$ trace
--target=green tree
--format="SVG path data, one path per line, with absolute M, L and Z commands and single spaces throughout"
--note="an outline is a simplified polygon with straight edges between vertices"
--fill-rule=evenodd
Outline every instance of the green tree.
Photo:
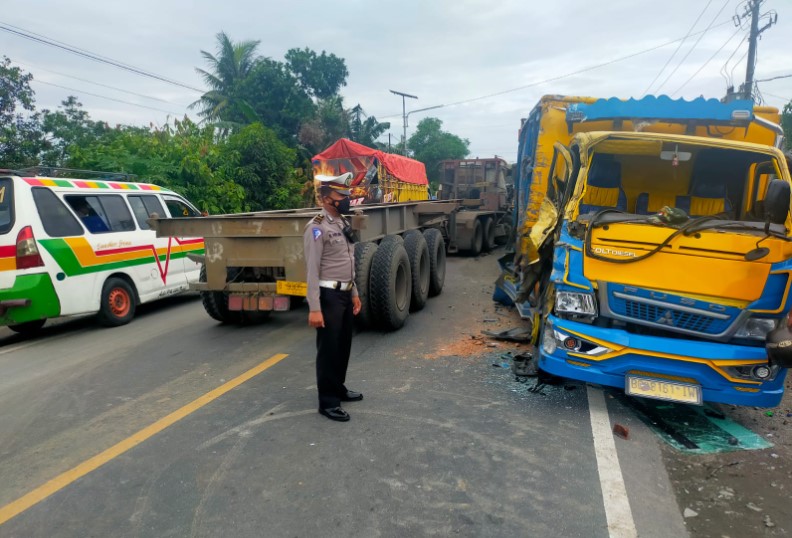
M 224 122 L 230 125 L 255 121 L 256 117 L 250 103 L 240 96 L 240 87 L 257 64 L 256 49 L 260 41 L 245 41 L 234 43 L 223 31 L 217 34 L 217 49 L 216 56 L 202 49 L 201 53 L 208 65 L 208 70 L 197 68 L 196 70 L 202 77 L 210 90 L 191 106 L 200 107 L 199 114 L 206 122 Z
M 46 109 L 42 111 L 42 128 L 47 138 L 47 148 L 42 155 L 41 162 L 46 165 L 60 167 L 67 166 L 71 151 L 76 147 L 87 146 L 95 142 L 110 130 L 106 123 L 91 120 L 88 113 L 82 108 L 82 104 L 73 96 L 69 96 L 62 103 L 58 110 L 52 111 Z
M 350 119 L 350 127 L 349 125 L 350 138 L 354 141 L 370 147 L 378 147 L 377 139 L 389 129 L 391 125 L 390 122 L 380 122 L 373 116 L 367 116 L 359 103 L 348 112 Z
M 40 116 L 35 110 L 35 94 L 29 84 L 33 79 L 32 74 L 22 72 L 20 68 L 12 66 L 11 60 L 4 55 L 0 65 L 0 165 L 11 167 L 24 167 L 38 164 L 39 153 L 46 148 L 46 143 L 42 134 L 40 122 Z
M 320 100 L 329 98 L 338 94 L 341 87 L 346 85 L 346 79 L 349 74 L 344 59 L 338 57 L 333 54 L 327 54 L 324 50 L 319 55 L 309 48 L 299 49 L 293 48 L 288 51 L 285 56 L 287 68 L 294 74 L 302 89 L 310 95 Z
M 221 163 L 217 173 L 221 178 L 235 182 L 245 189 L 250 209 L 255 210 L 284 209 L 300 207 L 302 184 L 294 169 L 296 155 L 294 151 L 281 142 L 275 133 L 260 123 L 254 123 L 231 135 L 221 149 L 220 159 Z
M 348 111 L 343 108 L 343 99 L 339 96 L 334 96 L 319 101 L 314 117 L 303 123 L 298 136 L 300 143 L 313 154 L 319 153 L 340 138 L 350 137 L 350 116 Z
M 314 115 L 316 107 L 308 94 L 301 89 L 295 77 L 284 64 L 270 59 L 262 58 L 256 64 L 244 81 L 240 85 L 239 96 L 252 106 L 256 119 L 275 131 L 284 142 L 292 146 L 296 145 L 296 136 L 302 123 Z
M 469 153 L 469 141 L 458 136 L 441 130 L 442 121 L 436 118 L 424 118 L 419 123 L 414 134 L 408 139 L 407 146 L 415 158 L 425 164 L 428 177 L 430 181 L 436 184 L 440 179 L 440 172 L 439 167 L 440 161 L 448 159 L 464 159 Z

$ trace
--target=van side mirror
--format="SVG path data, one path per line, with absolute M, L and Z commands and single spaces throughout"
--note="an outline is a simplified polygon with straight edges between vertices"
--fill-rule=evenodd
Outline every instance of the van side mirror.
M 789 213 L 790 205 L 791 191 L 789 183 L 779 179 L 771 179 L 764 199 L 765 215 L 766 220 L 773 224 L 784 224 Z

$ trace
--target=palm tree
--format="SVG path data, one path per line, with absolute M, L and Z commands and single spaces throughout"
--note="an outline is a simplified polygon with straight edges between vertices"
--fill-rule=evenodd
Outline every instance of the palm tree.
M 219 32 L 217 36 L 218 49 L 216 55 L 202 50 L 201 53 L 208 65 L 208 70 L 195 68 L 210 89 L 199 98 L 191 107 L 200 107 L 199 114 L 205 122 L 231 122 L 244 118 L 252 122 L 251 113 L 256 116 L 251 106 L 243 99 L 237 97 L 239 87 L 257 63 L 256 49 L 260 41 L 243 41 L 235 43 L 223 32 Z
M 369 147 L 376 147 L 378 138 L 390 128 L 390 122 L 378 122 L 374 116 L 368 116 L 362 108 L 360 103 L 347 112 L 350 117 L 350 124 L 349 128 L 351 139 Z M 362 115 L 366 119 L 361 119 Z

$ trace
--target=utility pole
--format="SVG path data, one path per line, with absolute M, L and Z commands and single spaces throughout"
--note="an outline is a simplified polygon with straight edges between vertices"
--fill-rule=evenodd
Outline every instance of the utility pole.
M 403 152 L 406 156 L 407 151 L 406 146 L 407 116 L 405 98 L 419 99 L 418 97 L 413 95 L 404 93 L 399 91 L 389 90 L 389 91 L 394 94 L 402 96 L 403 106 Z
M 757 51 L 757 43 L 761 34 L 777 22 L 777 12 L 771 11 L 760 15 L 760 9 L 765 0 L 748 0 L 744 11 L 742 15 L 735 18 L 735 22 L 738 26 L 742 20 L 750 16 L 751 20 L 749 39 L 749 48 L 747 57 L 746 78 L 739 94 L 744 99 L 752 99 Z M 760 29 L 759 25 L 762 20 L 768 21 Z

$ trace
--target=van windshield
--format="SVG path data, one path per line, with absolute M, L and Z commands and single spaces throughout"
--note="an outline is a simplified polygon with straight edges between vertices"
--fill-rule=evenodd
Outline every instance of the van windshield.
M 0 178 L 0 235 L 8 233 L 13 226 L 14 222 L 13 184 L 12 178 Z

